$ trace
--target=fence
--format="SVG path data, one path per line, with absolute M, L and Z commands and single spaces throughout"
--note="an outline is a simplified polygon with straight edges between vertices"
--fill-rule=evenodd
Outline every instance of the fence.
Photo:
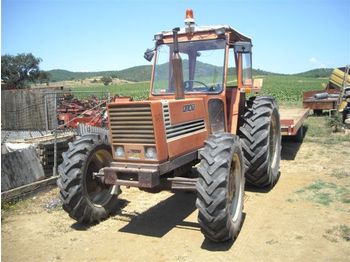
M 2 91 L 1 100 L 1 119 L 2 129 L 9 130 L 48 130 L 56 128 L 55 108 L 56 104 L 53 96 L 48 96 L 45 92 L 28 90 L 8 90 Z
M 53 92 L 50 90 L 38 90 L 33 89 L 29 90 L 10 90 L 2 91 L 1 100 L 1 120 L 2 130 L 28 130 L 47 131 L 56 129 L 58 126 L 58 118 L 60 114 L 67 113 L 71 113 L 70 118 L 72 118 L 80 113 L 84 114 L 85 109 L 90 109 L 98 104 L 101 100 L 105 102 L 110 99 L 109 93 L 99 93 L 87 91 L 79 91 L 73 92 L 70 90 L 62 90 Z M 71 108 L 64 108 L 65 104 Z M 103 102 L 101 106 L 106 105 Z M 96 110 L 90 113 L 96 113 Z

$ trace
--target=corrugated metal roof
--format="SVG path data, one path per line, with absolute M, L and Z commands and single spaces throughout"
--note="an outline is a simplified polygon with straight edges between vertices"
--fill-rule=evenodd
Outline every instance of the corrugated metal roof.
M 1 130 L 1 144 L 8 142 L 21 142 L 21 141 L 25 142 L 29 140 L 33 140 L 53 136 L 53 132 L 49 131 L 41 131 L 23 130 L 19 131 L 9 130 Z M 66 135 L 72 135 L 76 134 L 76 130 L 67 130 L 63 131 L 63 130 L 58 132 L 59 136 Z
M 237 30 L 228 25 L 212 25 L 208 26 L 195 26 L 195 32 L 201 32 L 214 31 L 218 29 L 224 28 L 226 32 L 231 32 L 231 37 L 230 41 L 235 42 L 240 41 L 251 42 L 251 38 L 241 33 Z M 163 31 L 157 34 L 162 34 L 165 36 L 173 35 L 173 33 L 170 29 L 170 31 Z M 184 27 L 183 29 L 182 27 L 178 33 L 179 34 L 186 34 L 186 28 Z

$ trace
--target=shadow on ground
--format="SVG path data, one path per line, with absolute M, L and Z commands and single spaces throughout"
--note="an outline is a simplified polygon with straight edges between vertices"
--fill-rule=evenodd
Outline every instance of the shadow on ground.
M 286 138 L 282 141 L 281 160 L 285 160 L 289 161 L 294 160 L 300 148 L 301 144 L 302 143 L 295 142 L 290 139 Z
M 195 202 L 196 198 L 196 193 L 177 192 L 170 197 L 160 202 L 143 213 L 135 215 L 123 214 L 121 211 L 129 202 L 123 199 L 119 199 L 119 207 L 115 215 L 126 217 L 131 220 L 128 224 L 119 230 L 121 232 L 134 234 L 161 238 L 174 228 L 178 228 L 186 230 L 191 230 L 200 231 L 200 227 L 197 222 L 183 221 L 196 210 Z M 235 241 L 233 240 L 217 243 L 203 237 L 205 239 L 201 245 L 201 248 L 209 251 L 226 251 L 231 248 Z M 80 231 L 84 231 L 95 225 L 87 225 L 77 222 L 71 225 L 71 228 Z M 242 224 L 244 224 L 246 214 L 243 212 Z
M 299 128 L 303 128 L 303 133 L 302 137 L 300 137 L 286 136 L 282 137 L 282 145 L 281 156 L 281 160 L 288 160 L 286 161 L 294 160 L 298 152 L 308 130 L 308 128 L 307 126 L 303 126 Z
M 199 230 L 199 225 L 196 223 L 182 221 L 196 210 L 195 204 L 196 194 L 190 193 L 179 192 L 154 206 L 138 216 L 133 217 L 129 223 L 118 231 L 129 233 L 155 237 L 162 237 L 175 227 L 184 228 L 194 230 Z
M 113 216 L 122 214 L 121 213 L 121 210 L 128 205 L 129 201 L 128 201 L 124 199 L 118 199 L 117 206 L 118 204 L 118 206 L 115 211 L 111 214 L 109 215 Z M 73 229 L 79 231 L 83 231 L 87 230 L 91 227 L 95 226 L 97 224 L 90 224 L 90 225 L 77 222 L 76 222 L 71 225 L 72 230 Z M 104 221 L 100 222 L 103 223 L 103 222 Z
M 277 181 L 271 188 L 271 186 L 267 186 L 262 188 L 252 185 L 251 185 L 247 183 L 245 185 L 245 191 L 257 193 L 267 193 L 271 191 L 272 189 L 273 191 L 274 186 L 277 184 L 278 180 Z

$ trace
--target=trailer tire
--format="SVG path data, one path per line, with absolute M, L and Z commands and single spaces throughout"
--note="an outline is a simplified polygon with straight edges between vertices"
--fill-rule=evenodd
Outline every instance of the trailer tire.
M 313 109 L 313 111 L 314 115 L 319 116 L 321 116 L 323 112 L 323 110 L 321 109 Z
M 198 209 L 198 221 L 201 227 L 201 230 L 205 237 L 215 242 L 220 242 L 231 239 L 235 239 L 240 231 L 242 225 L 244 189 L 244 176 L 243 155 L 240 143 L 239 137 L 226 133 L 219 133 L 210 136 L 206 142 L 204 148 L 200 153 L 200 157 L 201 161 L 197 169 L 198 173 L 198 180 L 196 184 L 197 194 L 196 205 Z
M 277 181 L 280 174 L 279 170 L 281 153 L 281 141 L 280 118 L 277 105 L 273 97 L 262 96 L 250 100 L 249 106 L 246 110 L 241 120 L 242 124 L 239 129 L 239 136 L 241 137 L 244 160 L 246 181 L 251 185 L 262 188 L 265 187 L 272 187 Z
M 101 168 L 109 165 L 112 159 L 111 150 L 107 140 L 107 136 L 100 134 L 85 134 L 75 141 L 69 144 L 69 150 L 62 154 L 63 158 L 63 162 L 58 169 L 60 175 L 57 181 L 57 184 L 60 190 L 60 197 L 63 204 L 63 209 L 68 213 L 70 217 L 83 224 L 91 224 L 98 223 L 102 220 L 107 218 L 117 207 L 116 201 L 119 193 L 119 187 L 108 186 L 104 184 L 97 178 L 93 178 L 92 173 L 97 171 Z

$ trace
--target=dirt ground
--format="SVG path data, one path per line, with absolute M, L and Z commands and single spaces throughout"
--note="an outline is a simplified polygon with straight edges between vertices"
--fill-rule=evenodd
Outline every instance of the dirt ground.
M 158 194 L 150 194 L 134 189 L 124 189 L 119 201 L 120 211 L 115 216 L 92 227 L 85 227 L 74 222 L 61 208 L 57 200 L 58 189 L 54 188 L 13 205 L 5 205 L 2 210 L 1 257 L 3 261 L 235 261 L 349 261 L 350 255 L 350 140 L 333 143 L 314 142 L 310 133 L 302 144 L 283 142 L 281 169 L 281 176 L 276 186 L 268 192 L 246 189 L 243 227 L 236 241 L 219 244 L 214 244 L 205 240 L 199 229 L 195 204 L 195 194 L 162 192 Z

